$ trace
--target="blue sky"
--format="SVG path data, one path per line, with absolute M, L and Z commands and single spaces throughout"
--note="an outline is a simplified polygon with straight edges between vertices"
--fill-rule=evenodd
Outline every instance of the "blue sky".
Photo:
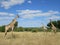
M 17 19 L 18 23 L 18 26 L 27 27 L 41 27 L 42 26 L 42 22 L 46 27 L 47 23 L 51 20 L 48 19 L 56 20 L 60 20 L 60 0 L 0 0 L 0 26 L 5 25 L 7 25 L 14 19 L 17 14 L 21 17 Z

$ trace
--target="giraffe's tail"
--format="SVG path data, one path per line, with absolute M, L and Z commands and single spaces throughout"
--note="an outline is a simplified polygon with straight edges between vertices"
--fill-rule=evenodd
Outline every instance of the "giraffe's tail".
M 55 35 L 57 33 L 56 30 L 52 30 L 52 31 Z
M 7 31 L 5 31 L 5 35 L 4 38 L 7 34 Z

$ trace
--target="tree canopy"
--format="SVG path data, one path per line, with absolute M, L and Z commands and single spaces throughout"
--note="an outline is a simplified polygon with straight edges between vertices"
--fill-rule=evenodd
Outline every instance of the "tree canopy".
M 53 21 L 51 22 L 55 25 L 54 26 L 60 29 L 60 20 L 56 20 L 58 21 Z M 51 24 L 50 22 L 46 25 L 51 28 Z

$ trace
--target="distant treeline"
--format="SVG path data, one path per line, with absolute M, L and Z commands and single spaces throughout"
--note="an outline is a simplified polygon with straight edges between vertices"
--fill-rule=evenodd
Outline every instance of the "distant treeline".
M 15 23 L 14 31 L 19 32 L 27 31 L 28 33 L 28 31 L 35 32 L 41 32 L 45 30 L 41 27 L 43 26 L 39 27 L 26 27 L 28 28 L 24 27 L 16 27 L 18 26 L 18 22 Z M 56 20 L 58 21 L 52 21 L 52 23 L 56 26 L 57 30 L 57 32 L 60 32 L 60 20 Z M 46 28 L 49 29 L 46 31 L 50 32 L 51 30 L 51 26 L 50 22 L 48 23 Z M 5 24 L 4 26 L 0 26 L 0 32 L 4 32 L 5 30 Z M 12 30 L 10 29 L 9 29 L 8 32 Z

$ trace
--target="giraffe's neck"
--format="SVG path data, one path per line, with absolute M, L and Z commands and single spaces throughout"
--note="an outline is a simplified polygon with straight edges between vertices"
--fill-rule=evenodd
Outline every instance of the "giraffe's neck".
M 55 27 L 52 22 L 51 23 L 52 27 Z
M 9 25 L 14 25 L 16 22 L 17 17 L 15 17 Z
M 55 27 L 51 20 L 50 19 L 51 26 L 54 27 Z

